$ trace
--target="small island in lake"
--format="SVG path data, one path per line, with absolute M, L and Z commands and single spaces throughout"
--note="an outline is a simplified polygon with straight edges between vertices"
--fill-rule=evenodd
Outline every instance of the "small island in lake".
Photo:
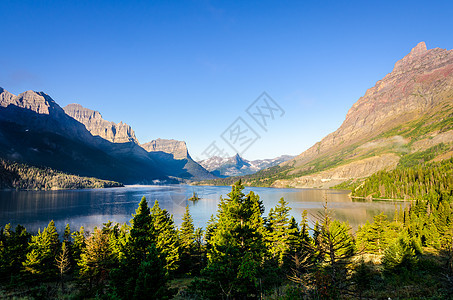
M 200 199 L 200 198 L 196 192 L 193 192 L 192 198 L 191 196 L 188 200 L 192 201 L 196 201 Z

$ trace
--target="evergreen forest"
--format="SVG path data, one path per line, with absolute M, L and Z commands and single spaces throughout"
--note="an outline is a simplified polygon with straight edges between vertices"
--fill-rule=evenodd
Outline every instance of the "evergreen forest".
M 348 223 L 334 219 L 326 201 L 323 212 L 311 217 L 304 210 L 299 223 L 291 215 L 291 209 L 283 198 L 267 214 L 259 196 L 253 192 L 244 195 L 242 182 L 237 181 L 225 198 L 221 198 L 216 215 L 212 216 L 205 228 L 196 228 L 187 206 L 181 226 L 177 227 L 168 211 L 160 208 L 157 201 L 151 206 L 143 196 L 129 224 L 106 223 L 89 233 L 82 227 L 74 231 L 68 225 L 63 232 L 58 233 L 53 220 L 43 229 L 32 235 L 21 224 L 13 228 L 8 224 L 0 229 L 0 297 L 20 299 L 426 299 L 448 299 L 453 297 L 453 211 L 449 197 L 423 198 L 396 209 L 395 217 L 390 220 L 382 213 L 353 232 Z
M 36 167 L 20 163 L 8 161 L 0 158 L 0 189 L 33 190 L 48 190 L 71 189 L 94 188 L 123 187 L 123 184 L 113 181 L 99 179 L 91 177 L 86 177 L 69 174 L 46 167 L 44 168 Z

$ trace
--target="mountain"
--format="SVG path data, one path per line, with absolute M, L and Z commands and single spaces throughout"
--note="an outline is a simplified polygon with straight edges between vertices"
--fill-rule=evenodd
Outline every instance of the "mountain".
M 138 183 L 151 183 L 156 180 L 170 182 L 185 180 L 210 179 L 213 175 L 200 167 L 195 169 L 194 174 L 186 166 L 188 161 L 175 159 L 172 155 L 162 152 L 149 152 L 144 149 L 136 142 L 135 135 L 128 125 L 117 124 L 103 120 L 100 114 L 74 105 L 67 110 L 76 115 L 83 124 L 67 114 L 51 97 L 42 92 L 27 91 L 16 96 L 1 88 L 0 93 L 0 157 L 9 160 L 36 166 L 42 166 L 73 174 L 123 182 L 127 184 Z M 90 132 L 88 128 L 94 131 L 95 136 Z M 119 142 L 127 138 L 128 142 Z M 97 135 L 104 132 L 105 136 Z M 119 128 L 127 129 L 122 132 Z
M 116 143 L 120 143 L 133 142 L 138 144 L 138 141 L 132 128 L 127 124 L 121 122 L 117 124 L 117 123 L 107 121 L 103 119 L 101 114 L 97 111 L 92 110 L 84 107 L 78 104 L 69 104 L 63 108 L 66 114 L 70 116 L 84 125 L 91 134 L 95 136 L 99 136 L 111 142 Z
M 186 171 L 186 175 L 190 178 L 197 180 L 215 179 L 216 176 L 207 171 L 203 166 L 193 160 L 189 154 L 187 146 L 185 142 L 171 139 L 157 139 L 141 145 L 144 149 L 150 153 L 160 155 L 161 160 L 167 160 L 165 159 L 183 161 L 184 163 L 183 169 Z M 184 178 L 185 176 L 179 176 Z
M 161 168 L 165 170 L 171 176 L 183 179 L 192 180 L 197 180 L 214 179 L 215 177 L 194 161 L 190 156 L 185 141 L 159 139 L 140 145 L 136 137 L 134 132 L 130 126 L 122 122 L 116 123 L 104 120 L 99 112 L 84 107 L 78 104 L 69 104 L 64 109 L 67 114 L 78 121 L 83 124 L 90 133 L 95 136 L 99 136 L 113 143 L 126 143 L 130 142 L 148 152 L 148 156 L 152 157 L 159 162 Z
M 123 182 L 124 183 L 151 182 L 156 179 L 161 180 L 168 180 L 168 176 L 154 159 L 148 156 L 146 151 L 133 143 L 115 144 L 101 138 L 92 136 L 84 125 L 67 115 L 61 107 L 49 96 L 42 92 L 27 91 L 16 96 L 0 88 L 0 157 L 8 160 L 31 165 L 47 167 L 67 173 Z
M 413 163 L 424 162 L 428 157 L 425 153 L 432 153 L 431 160 L 441 160 L 453 156 L 453 51 L 437 48 L 428 50 L 425 43 L 421 42 L 407 55 L 396 63 L 393 70 L 371 88 L 350 108 L 342 125 L 335 131 L 293 159 L 272 168 L 264 170 L 243 179 L 247 185 L 270 185 L 276 187 L 329 187 L 352 179 L 365 178 L 380 170 L 391 170 L 409 161 Z
M 364 94 L 352 107 L 347 114 L 344 122 L 338 129 L 292 160 L 280 165 L 288 169 L 285 177 L 295 177 L 274 181 L 274 186 L 327 186 L 353 178 L 367 177 L 380 170 L 393 170 L 405 156 L 424 151 L 440 143 L 446 143 L 448 148 L 439 153 L 436 158 L 446 158 L 451 156 L 451 144 L 453 140 L 453 63 L 453 51 L 437 48 L 428 50 L 424 42 L 421 42 L 407 55 L 396 63 L 392 71 Z
M 293 156 L 285 155 L 272 159 L 257 160 L 251 161 L 247 160 L 243 158 L 237 153 L 235 156 L 227 158 L 217 157 L 219 156 L 214 156 L 208 159 L 199 162 L 202 166 L 216 176 L 220 177 L 239 176 L 247 175 L 255 173 L 260 170 L 274 166 L 293 158 Z
M 184 141 L 179 141 L 171 139 L 170 140 L 166 139 L 157 139 L 141 145 L 146 151 L 151 152 L 163 152 L 167 153 L 172 154 L 175 159 L 186 159 L 190 158 L 186 144 Z

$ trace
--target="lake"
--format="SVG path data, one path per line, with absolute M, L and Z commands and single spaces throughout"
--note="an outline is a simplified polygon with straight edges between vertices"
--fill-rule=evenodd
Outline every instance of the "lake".
M 0 191 L 0 228 L 9 222 L 14 226 L 18 224 L 24 225 L 31 232 L 36 232 L 40 228 L 44 228 L 50 220 L 54 220 L 60 234 L 66 224 L 70 224 L 72 230 L 77 230 L 83 225 L 88 231 L 110 220 L 114 222 L 124 223 L 130 220 L 142 197 L 146 197 L 151 207 L 157 199 L 161 208 L 166 209 L 172 214 L 177 225 L 181 224 L 186 205 L 188 205 L 196 227 L 205 227 L 211 215 L 216 213 L 220 197 L 226 195 L 232 187 L 220 186 L 206 186 L 168 185 L 166 186 L 128 186 L 121 188 L 48 191 Z M 328 202 L 328 208 L 333 211 L 333 216 L 342 221 L 348 221 L 354 230 L 381 212 L 392 218 L 396 209 L 402 203 L 394 202 L 372 202 L 351 200 L 348 196 L 348 191 L 334 190 L 299 189 L 284 189 L 251 187 L 244 189 L 246 193 L 252 190 L 260 196 L 266 209 L 264 216 L 275 206 L 280 198 L 284 197 L 292 209 L 290 213 L 300 222 L 302 210 L 308 210 L 310 223 L 314 222 L 316 214 L 323 211 L 323 204 L 326 197 Z M 197 193 L 202 199 L 195 202 L 187 200 L 193 193 Z

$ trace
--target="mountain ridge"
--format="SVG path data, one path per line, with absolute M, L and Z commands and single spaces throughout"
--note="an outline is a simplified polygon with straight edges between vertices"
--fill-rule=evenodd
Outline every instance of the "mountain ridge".
M 122 122 L 118 123 L 111 122 L 103 119 L 101 113 L 97 111 L 86 108 L 79 104 L 75 103 L 62 107 L 65 113 L 81 123 L 84 124 L 87 129 L 92 135 L 101 137 L 111 142 L 116 143 L 133 142 L 138 144 L 138 141 L 132 128 L 127 124 Z
M 324 157 L 344 151 L 345 155 L 337 159 L 345 161 L 350 154 L 350 159 L 359 157 L 358 152 L 366 152 L 362 145 L 377 140 L 378 136 L 399 126 L 417 121 L 433 112 L 437 111 L 445 103 L 449 108 L 452 104 L 453 96 L 453 50 L 448 50 L 437 48 L 428 50 L 425 43 L 421 42 L 404 57 L 395 63 L 393 70 L 366 92 L 349 110 L 342 125 L 335 131 L 292 160 L 282 164 L 293 168 L 287 175 L 295 175 L 299 173 L 310 173 L 307 168 L 316 167 L 316 159 L 320 160 Z M 389 159 L 379 167 L 368 169 L 361 174 L 356 174 L 357 178 L 369 176 L 370 171 L 387 170 L 396 168 L 395 159 Z M 424 138 L 408 136 L 405 142 L 399 146 L 409 147 L 406 151 L 410 152 L 412 144 Z M 300 186 L 296 180 L 282 180 L 274 182 L 273 186 Z M 326 180 L 335 178 L 335 168 L 321 168 L 320 172 L 329 172 L 326 170 L 333 170 L 328 174 L 324 173 Z M 388 141 L 382 139 L 376 143 L 377 147 Z M 352 176 L 344 176 L 340 181 L 352 178 Z M 388 137 L 398 137 L 397 131 Z M 439 133 L 432 131 L 432 139 Z M 298 180 L 309 179 L 302 175 Z M 396 151 L 398 156 L 405 151 Z M 318 182 L 314 185 L 327 186 Z M 439 119 L 443 118 L 439 112 Z M 398 147 L 389 147 L 393 150 Z M 323 174 L 314 172 L 314 174 Z
M 427 55 L 433 56 L 442 55 L 446 62 L 441 62 L 441 66 L 447 63 L 448 74 L 453 73 L 453 50 L 448 51 L 438 48 L 427 50 L 424 42 L 422 42 L 412 49 L 410 53 L 396 63 L 393 71 L 377 82 L 375 86 L 367 90 L 364 96 L 360 97 L 359 99 L 349 110 L 342 125 L 335 131 L 324 138 L 313 146 L 296 157 L 295 160 L 300 160 L 310 155 L 322 153 L 331 150 L 331 145 L 338 145 L 346 140 L 346 136 L 351 136 L 362 134 L 366 139 L 366 133 L 373 131 L 384 131 L 378 127 L 382 126 L 373 114 L 377 111 L 382 112 L 384 104 L 393 106 L 385 109 L 388 112 L 397 113 L 392 116 L 396 120 L 404 113 L 406 118 L 415 119 L 415 116 L 407 115 L 408 113 L 416 115 L 418 110 L 422 110 L 431 103 L 431 99 L 427 99 L 417 105 L 413 101 L 406 103 L 405 107 L 396 109 L 393 105 L 398 98 L 408 96 L 408 91 L 413 89 L 413 83 L 409 80 L 414 78 L 414 74 L 407 79 L 407 73 L 416 71 L 422 67 L 426 66 L 426 60 L 430 59 Z M 387 98 L 380 102 L 369 100 L 377 97 L 382 98 Z M 393 127 L 386 119 L 386 129 Z M 389 93 L 397 95 L 396 97 L 386 97 Z M 363 131 L 362 127 L 367 123 L 371 123 Z M 410 69 L 404 72 L 404 68 Z M 388 85 L 393 83 L 393 87 Z M 340 145 L 342 149 L 345 145 Z M 429 80 L 434 78 L 425 78 Z M 395 81 L 399 80 L 395 85 Z
M 42 92 L 27 91 L 16 96 L 1 88 L 0 97 L 0 121 L 2 125 L 0 129 L 0 156 L 6 159 L 41 167 L 48 167 L 72 174 L 80 174 L 84 176 L 93 176 L 102 179 L 119 181 L 125 183 L 150 183 L 156 180 L 170 182 L 213 178 L 212 174 L 186 160 L 175 160 L 171 154 L 160 152 L 149 152 L 144 149 L 132 138 L 125 142 L 112 142 L 98 135 L 93 135 L 88 129 L 95 130 L 89 124 L 90 118 L 82 119 L 88 126 L 70 116 L 49 96 Z M 90 110 L 84 110 L 98 121 L 97 125 L 111 126 L 116 123 L 106 121 L 94 112 Z M 130 128 L 131 136 L 135 136 Z
M 281 187 L 316 188 L 331 187 L 348 180 L 364 178 L 380 170 L 391 170 L 398 167 L 402 159 L 406 160 L 440 143 L 446 144 L 434 159 L 445 159 L 453 156 L 453 51 L 439 48 L 427 49 L 425 42 L 420 42 L 405 56 L 394 64 L 392 71 L 370 88 L 352 105 L 340 127 L 294 158 L 279 165 L 242 178 L 244 183 L 248 185 Z M 220 181 L 224 184 L 230 184 L 230 181 Z
M 263 169 L 271 167 L 290 159 L 294 156 L 284 155 L 280 156 L 276 158 L 270 159 L 261 159 L 250 161 L 241 157 L 238 153 L 236 155 L 231 157 L 225 158 L 214 156 L 207 159 L 199 162 L 202 166 L 216 176 L 220 177 L 239 176 L 252 174 L 257 172 Z
M 163 163 L 162 168 L 169 170 L 178 177 L 197 180 L 203 179 L 214 179 L 215 177 L 192 159 L 188 151 L 186 143 L 182 141 L 163 139 L 158 138 L 147 143 L 141 144 L 135 136 L 134 130 L 127 124 L 122 122 L 118 123 L 111 122 L 103 119 L 101 113 L 84 107 L 79 104 L 69 104 L 64 109 L 66 114 L 83 124 L 90 133 L 95 136 L 99 136 L 115 144 L 126 143 L 132 143 L 133 147 L 137 147 L 144 151 L 139 155 L 151 156 Z M 176 165 L 173 163 L 177 161 Z

